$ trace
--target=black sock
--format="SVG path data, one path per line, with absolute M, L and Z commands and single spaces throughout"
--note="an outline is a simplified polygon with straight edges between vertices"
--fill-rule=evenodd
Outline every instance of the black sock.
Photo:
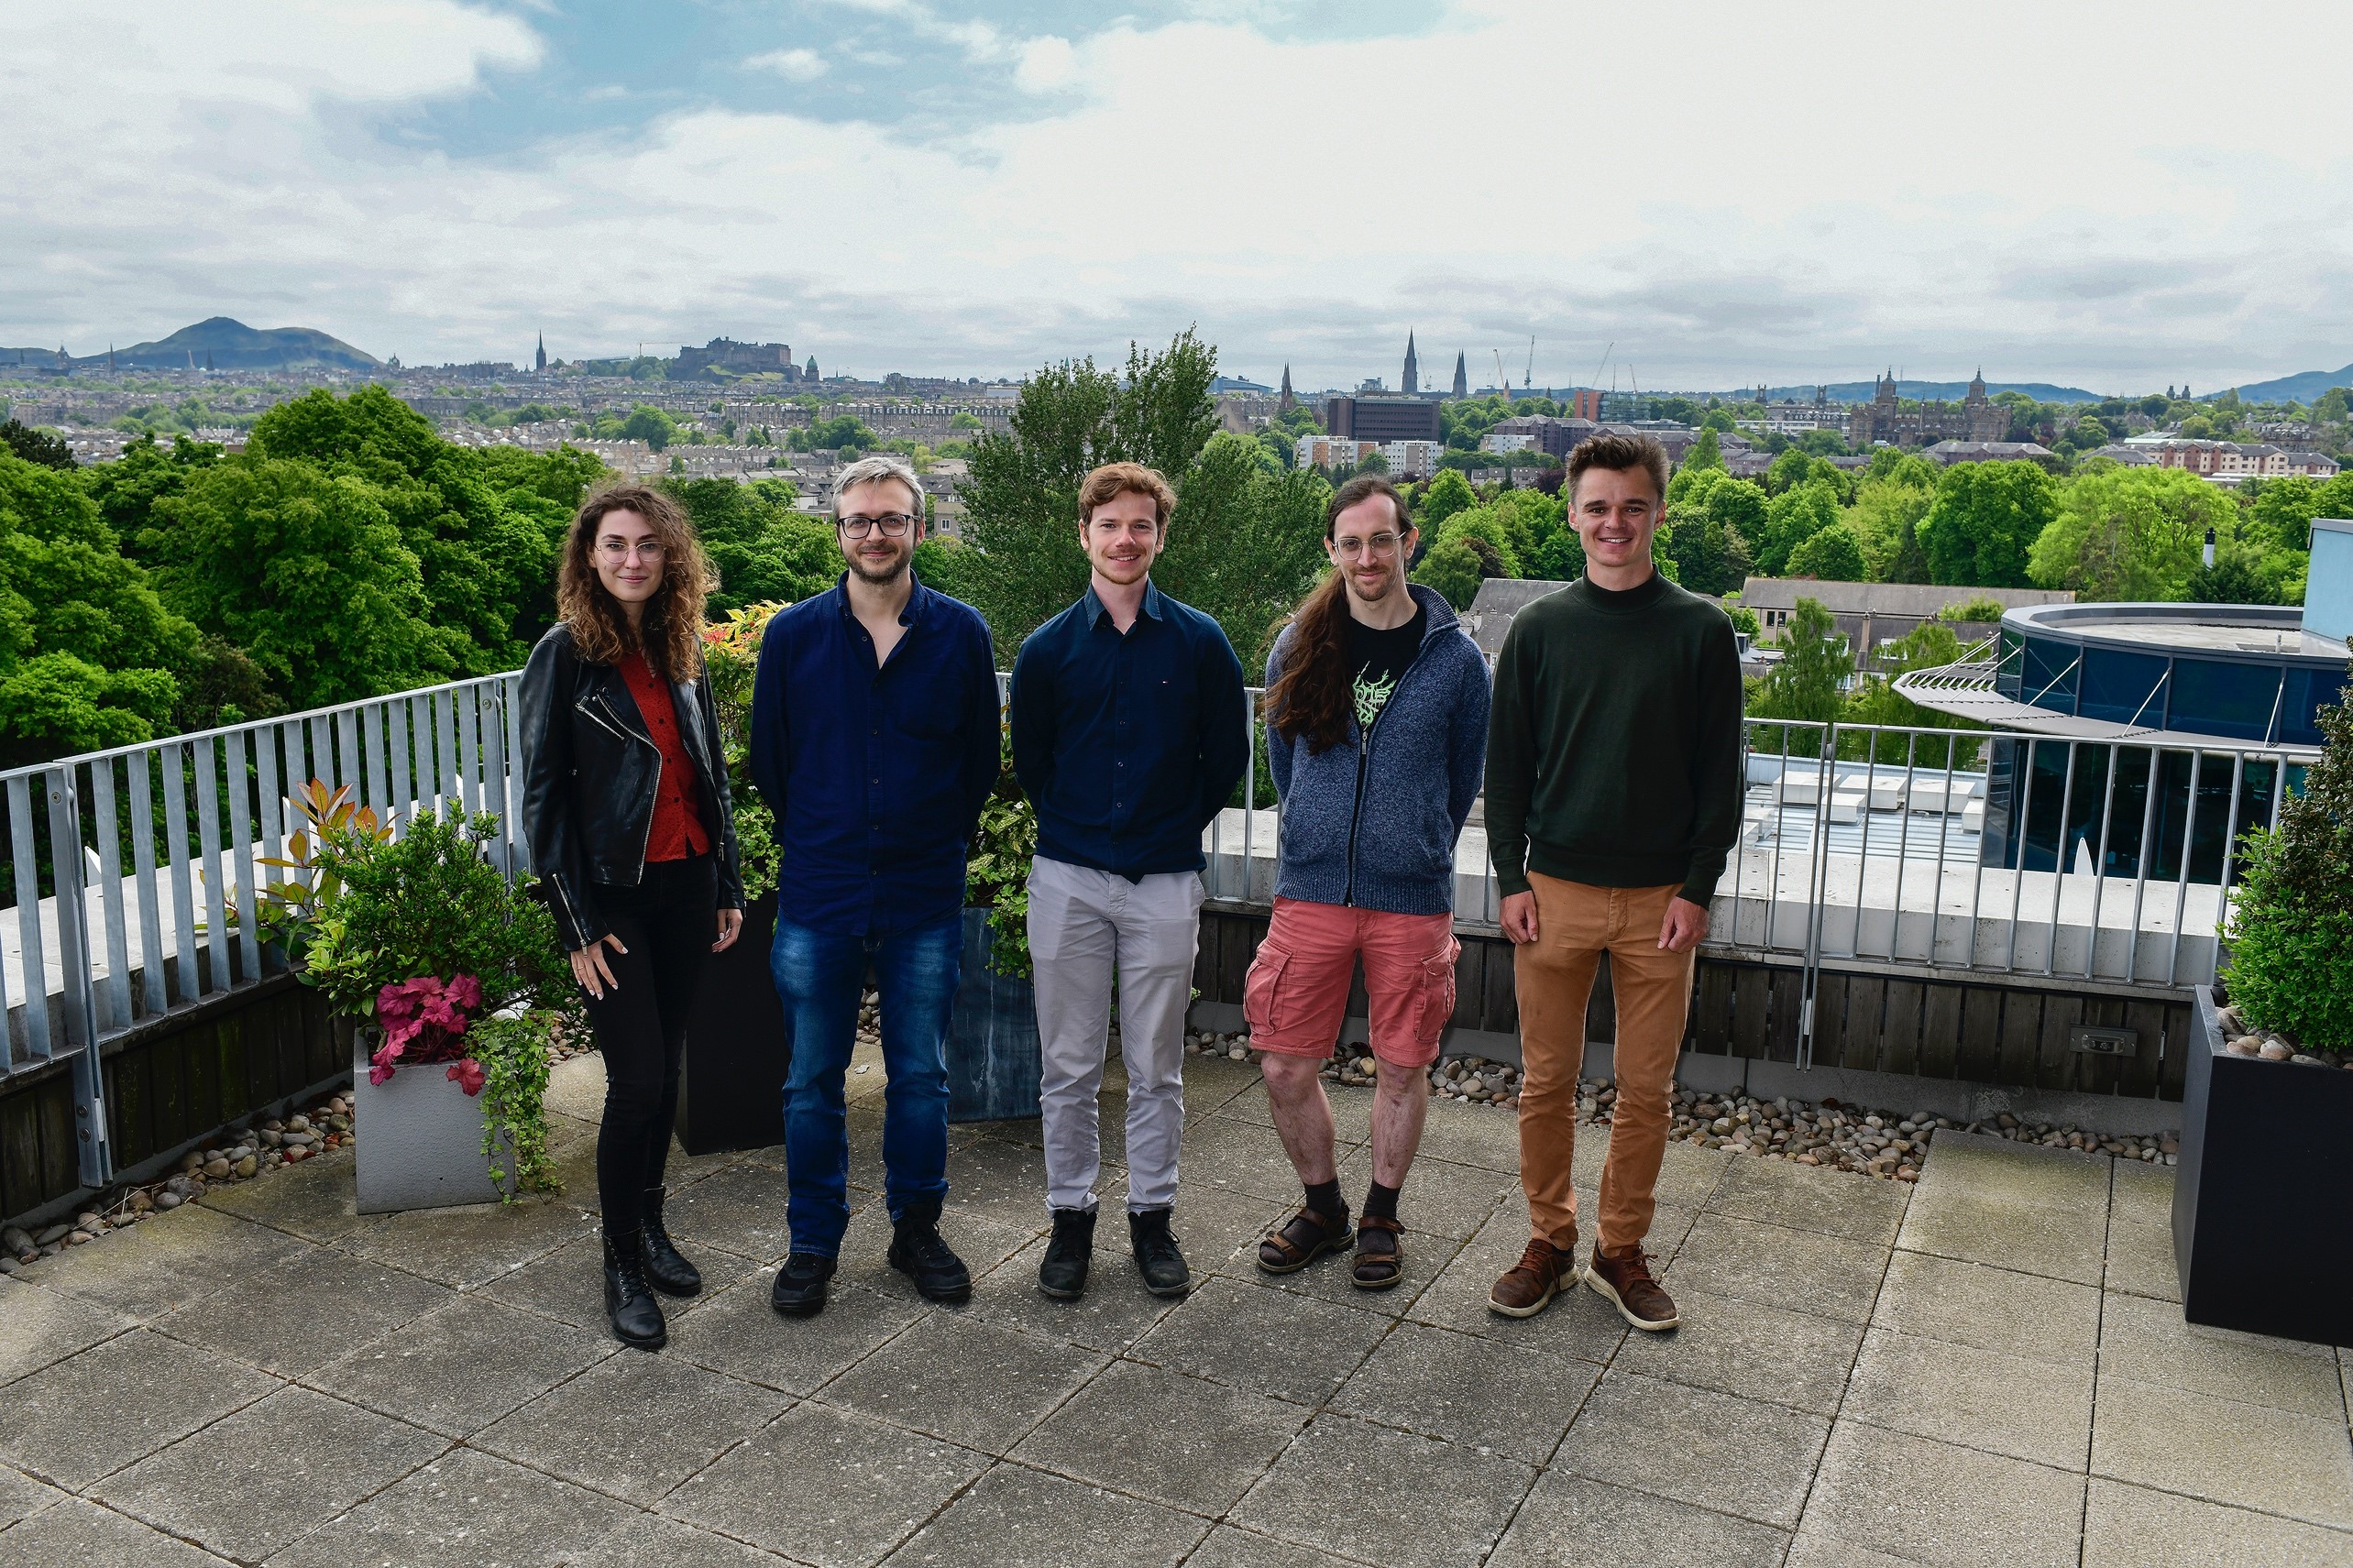
M 1376 1181 L 1370 1182 L 1361 1212 L 1364 1218 L 1379 1218 L 1395 1221 L 1401 1188 L 1385 1186 Z
M 1336 1179 L 1328 1181 L 1304 1186 L 1306 1206 L 1319 1213 L 1329 1216 L 1346 1214 L 1346 1205 L 1341 1194 L 1339 1181 Z

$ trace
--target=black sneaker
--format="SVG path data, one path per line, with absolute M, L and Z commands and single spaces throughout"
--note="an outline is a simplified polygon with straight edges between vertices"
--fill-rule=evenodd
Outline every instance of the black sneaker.
M 935 1302 L 954 1303 L 970 1298 L 972 1285 L 970 1271 L 940 1237 L 937 1226 L 940 1208 L 937 1199 L 911 1204 L 895 1223 L 895 1235 L 887 1255 L 888 1265 L 907 1275 L 921 1296 Z
M 827 1302 L 829 1283 L 838 1266 L 834 1257 L 802 1252 L 792 1252 L 776 1274 L 772 1289 L 772 1306 L 779 1314 L 790 1317 L 811 1317 L 822 1310 Z
M 1039 1288 L 1046 1296 L 1058 1299 L 1074 1299 L 1083 1295 L 1090 1267 L 1092 1245 L 1097 1216 L 1094 1211 L 1059 1209 L 1052 1211 L 1052 1235 L 1039 1268 Z
M 1171 1210 L 1163 1208 L 1132 1212 L 1128 1215 L 1133 1254 L 1148 1291 L 1158 1296 L 1174 1296 L 1188 1293 L 1192 1280 L 1191 1271 L 1170 1228 Z

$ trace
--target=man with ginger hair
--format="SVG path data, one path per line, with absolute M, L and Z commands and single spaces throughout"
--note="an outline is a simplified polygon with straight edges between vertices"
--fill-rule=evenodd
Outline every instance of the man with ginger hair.
M 1182 1043 L 1197 944 L 1204 830 L 1225 804 L 1248 762 L 1248 707 L 1241 664 L 1216 621 L 1155 588 L 1149 571 L 1164 546 L 1175 495 L 1160 474 L 1136 463 L 1112 463 L 1093 470 L 1080 488 L 1078 529 L 1092 568 L 1089 590 L 1025 641 L 1012 672 L 1010 728 L 1015 768 L 1039 821 L 1027 916 L 1042 1055 L 1041 1103 L 1052 1237 L 1040 1268 L 1040 1289 L 1053 1299 L 1077 1299 L 1087 1286 L 1101 1162 L 1097 1100 L 1105 1058 L 1116 971 L 1127 1091 L 1126 1153 L 1130 1245 L 1148 1291 L 1182 1295 L 1192 1277 L 1171 1228 L 1182 1119 Z

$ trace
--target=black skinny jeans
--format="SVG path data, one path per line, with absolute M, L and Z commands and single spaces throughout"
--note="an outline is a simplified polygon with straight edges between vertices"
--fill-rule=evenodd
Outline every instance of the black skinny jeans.
M 586 1003 L 603 1058 L 608 1086 L 596 1155 L 599 1195 L 604 1227 L 610 1235 L 633 1234 L 643 1219 L 646 1191 L 662 1184 L 676 1109 L 685 1036 L 695 996 L 717 938 L 714 859 L 707 854 L 680 861 L 648 862 L 637 888 L 599 884 L 596 891 L 598 908 L 627 952 L 602 951 L 616 983 Z

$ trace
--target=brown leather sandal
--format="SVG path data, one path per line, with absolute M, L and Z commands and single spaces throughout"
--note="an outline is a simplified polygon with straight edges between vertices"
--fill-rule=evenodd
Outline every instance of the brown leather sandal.
M 1286 1275 L 1303 1269 L 1321 1255 L 1348 1246 L 1352 1236 L 1347 1212 L 1329 1216 L 1304 1205 L 1294 1215 L 1262 1239 L 1257 1259 L 1259 1268 L 1269 1275 Z
M 1394 1220 L 1373 1216 L 1361 1217 L 1357 1223 L 1357 1249 L 1351 1273 L 1351 1283 L 1359 1289 L 1374 1290 L 1390 1288 L 1399 1283 L 1402 1277 L 1402 1226 Z

